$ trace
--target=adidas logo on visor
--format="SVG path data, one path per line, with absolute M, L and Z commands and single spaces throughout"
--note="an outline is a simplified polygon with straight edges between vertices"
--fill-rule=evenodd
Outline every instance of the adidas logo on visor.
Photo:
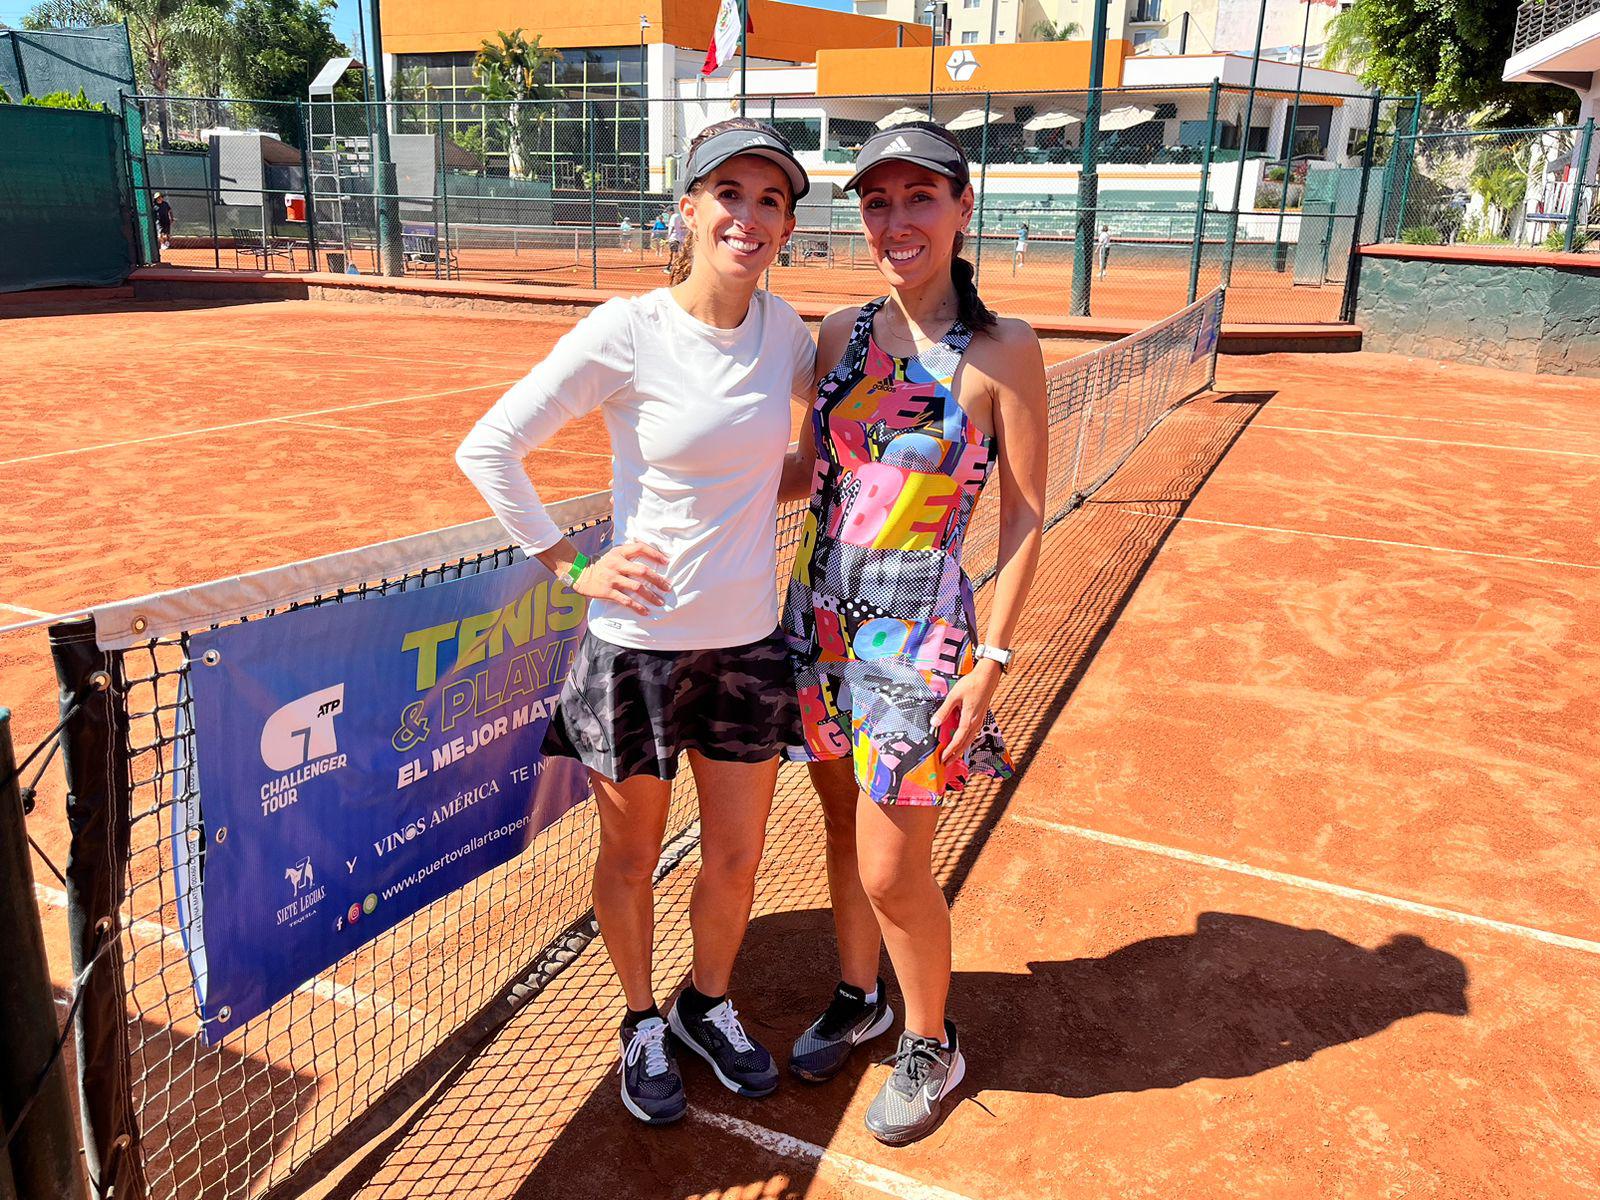
M 896 136 L 883 150 L 883 154 L 903 153 L 910 152 L 912 148 L 903 136 Z

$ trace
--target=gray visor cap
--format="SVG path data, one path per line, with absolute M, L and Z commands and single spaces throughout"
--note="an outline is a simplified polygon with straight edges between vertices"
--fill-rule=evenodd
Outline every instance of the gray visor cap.
M 809 191 L 809 178 L 787 143 L 775 135 L 758 129 L 734 128 L 711 136 L 694 149 L 688 161 L 687 172 L 691 186 L 734 157 L 745 154 L 753 154 L 770 160 L 783 169 L 791 184 L 794 199 L 798 200 Z
M 854 173 L 843 186 L 845 191 L 859 190 L 861 181 L 867 172 L 884 162 L 901 161 L 916 165 L 965 184 L 970 182 L 970 171 L 964 152 L 929 129 L 902 125 L 879 131 L 868 138 L 857 155 Z

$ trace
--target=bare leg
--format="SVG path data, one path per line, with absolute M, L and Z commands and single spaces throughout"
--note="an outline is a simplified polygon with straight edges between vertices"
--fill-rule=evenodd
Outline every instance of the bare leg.
M 593 901 L 602 936 L 631 1009 L 642 1011 L 654 1005 L 652 970 L 653 932 L 653 875 L 660 853 L 670 798 L 670 783 L 650 776 L 634 776 L 620 783 L 591 772 L 590 776 L 598 807 L 601 829 L 600 848 L 595 867 Z
M 779 762 L 776 757 L 756 764 L 714 760 L 692 750 L 688 753 L 699 796 L 702 865 L 691 896 L 690 917 L 694 941 L 693 984 L 702 995 L 719 996 L 727 992 L 731 971 L 749 921 L 756 876 L 764 848 L 766 824 L 774 792 Z
M 857 855 L 856 811 L 858 790 L 850 758 L 810 764 L 811 780 L 822 802 L 826 833 L 825 852 L 829 890 L 838 946 L 842 981 L 870 993 L 875 988 L 881 956 L 882 940 L 878 920 L 862 884 Z
M 931 850 L 939 813 L 936 807 L 882 806 L 861 794 L 856 805 L 857 849 L 861 882 L 875 912 L 906 1004 L 906 1029 L 918 1035 L 943 1040 L 945 1011 L 951 972 L 951 936 L 948 904 L 932 873 Z

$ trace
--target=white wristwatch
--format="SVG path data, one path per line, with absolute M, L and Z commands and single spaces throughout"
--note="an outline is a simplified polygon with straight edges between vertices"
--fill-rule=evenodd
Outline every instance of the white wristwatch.
M 979 659 L 989 659 L 998 663 L 1004 672 L 1009 666 L 1014 654 L 1011 650 L 979 644 L 975 652 L 975 657 Z

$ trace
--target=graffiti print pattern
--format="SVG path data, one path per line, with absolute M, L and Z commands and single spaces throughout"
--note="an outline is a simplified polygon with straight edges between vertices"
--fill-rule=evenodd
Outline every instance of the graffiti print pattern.
M 958 320 L 938 344 L 913 359 L 885 354 L 872 337 L 872 320 L 886 301 L 878 299 L 862 307 L 841 361 L 823 381 L 810 418 L 818 456 L 811 500 L 787 595 L 783 624 L 795 662 L 805 744 L 791 748 L 790 757 L 807 762 L 852 757 L 859 787 L 880 804 L 933 805 L 975 772 L 1009 778 L 1012 767 L 991 713 L 962 761 L 944 763 L 940 756 L 956 727 L 953 717 L 934 729 L 931 720 L 955 681 L 972 669 L 977 637 L 972 588 L 959 560 L 968 522 L 994 464 L 994 440 L 974 426 L 955 399 L 951 382 L 973 335 Z

